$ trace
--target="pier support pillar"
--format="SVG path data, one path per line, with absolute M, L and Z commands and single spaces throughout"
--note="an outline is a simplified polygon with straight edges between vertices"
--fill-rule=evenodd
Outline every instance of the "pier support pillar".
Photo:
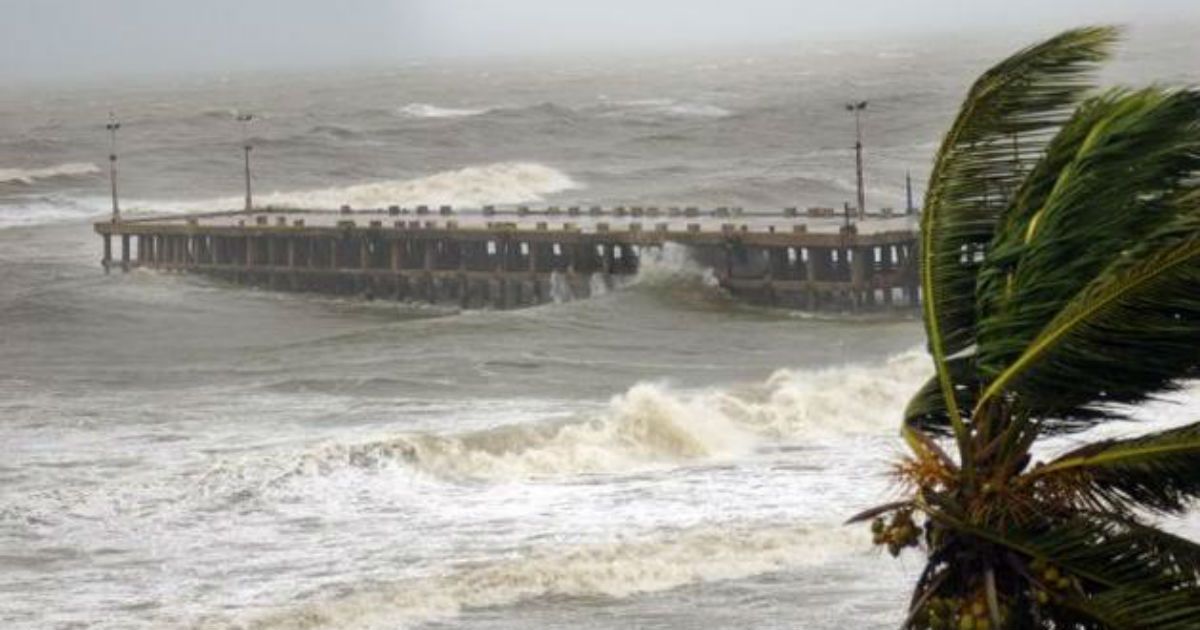
M 129 234 L 121 234 L 122 256 L 122 271 L 127 273 L 130 269 L 130 240 L 131 238 Z
M 424 279 L 425 297 L 429 303 L 436 303 L 438 298 L 438 288 L 433 273 L 436 267 L 437 241 L 425 240 L 423 243 L 423 262 L 422 267 Z
M 112 262 L 112 255 L 111 234 L 104 234 L 102 238 L 103 243 L 102 266 L 106 274 L 109 273 Z
M 869 268 L 873 261 L 873 252 L 871 248 L 858 247 L 846 250 L 850 255 L 851 286 L 853 306 L 856 310 L 863 308 L 873 303 L 873 291 L 868 282 Z
M 528 303 L 532 305 L 540 304 L 542 300 L 542 293 L 537 274 L 539 261 L 538 250 L 543 246 L 538 243 L 532 242 L 528 244 L 528 269 L 531 286 L 527 297 Z

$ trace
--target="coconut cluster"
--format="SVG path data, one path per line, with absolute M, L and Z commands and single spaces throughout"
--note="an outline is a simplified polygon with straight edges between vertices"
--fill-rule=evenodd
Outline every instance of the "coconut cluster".
M 889 553 L 894 557 L 898 556 L 903 549 L 918 546 L 922 530 L 913 520 L 911 511 L 899 511 L 894 513 L 890 522 L 881 517 L 874 520 L 871 525 L 874 544 L 879 545 L 886 545 Z
M 946 597 L 936 597 L 929 600 L 916 622 L 917 627 L 933 630 L 994 630 L 988 611 L 984 595 L 981 593 L 969 599 Z M 1000 607 L 999 614 L 1001 622 L 1003 628 L 1008 615 L 1006 608 Z
M 1040 559 L 1034 559 L 1028 567 L 1034 572 L 1041 586 L 1034 591 L 1034 596 L 1039 604 L 1043 605 L 1060 598 L 1063 593 L 1072 590 L 1078 591 L 1082 589 L 1078 578 L 1067 574 L 1059 568 Z

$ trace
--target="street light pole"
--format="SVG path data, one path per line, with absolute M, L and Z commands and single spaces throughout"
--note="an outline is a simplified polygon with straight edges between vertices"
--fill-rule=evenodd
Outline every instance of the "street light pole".
M 854 113 L 855 121 L 856 141 L 855 145 L 856 159 L 856 175 L 858 216 L 860 220 L 865 218 L 866 208 L 863 169 L 863 148 L 861 124 L 861 114 L 868 104 L 867 100 L 848 103 L 845 108 Z
M 912 215 L 915 210 L 912 185 L 911 174 L 910 172 L 906 171 L 906 215 Z
M 120 213 L 118 200 L 117 181 L 117 161 L 116 134 L 120 127 L 120 123 L 116 119 L 114 114 L 111 111 L 109 121 L 106 127 L 110 134 L 110 152 L 109 156 L 110 168 L 110 179 L 112 206 L 112 222 L 116 223 L 120 221 Z
M 249 141 L 248 130 L 248 125 L 253 119 L 252 114 L 239 114 L 236 120 L 242 123 L 243 137 L 244 161 L 245 191 L 245 210 L 248 212 L 252 210 L 251 174 L 250 165 L 250 153 L 252 148 Z

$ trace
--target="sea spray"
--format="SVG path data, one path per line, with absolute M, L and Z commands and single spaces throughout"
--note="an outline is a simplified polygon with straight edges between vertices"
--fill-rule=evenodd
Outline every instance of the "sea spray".
M 549 280 L 551 300 L 557 304 L 568 302 L 575 298 L 574 292 L 566 276 L 558 270 L 551 271 Z
M 718 281 L 712 269 L 702 265 L 695 260 L 690 249 L 685 245 L 667 241 L 660 246 L 649 246 L 637 248 L 638 272 L 626 285 L 676 285 L 682 282 L 687 283 L 698 283 L 705 287 L 718 287 Z

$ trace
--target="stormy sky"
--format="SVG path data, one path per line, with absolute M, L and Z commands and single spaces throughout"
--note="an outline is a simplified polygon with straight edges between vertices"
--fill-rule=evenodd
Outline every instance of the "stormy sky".
M 1200 21 L 1200 2 L 1193 0 L 484 0 L 0 0 L 0 81 L 57 80 L 165 74 L 222 73 L 278 68 L 313 68 L 430 58 L 645 51 L 826 39 L 909 37 L 923 33 L 994 31 L 1044 32 L 1080 23 L 1115 22 L 1130 24 Z

